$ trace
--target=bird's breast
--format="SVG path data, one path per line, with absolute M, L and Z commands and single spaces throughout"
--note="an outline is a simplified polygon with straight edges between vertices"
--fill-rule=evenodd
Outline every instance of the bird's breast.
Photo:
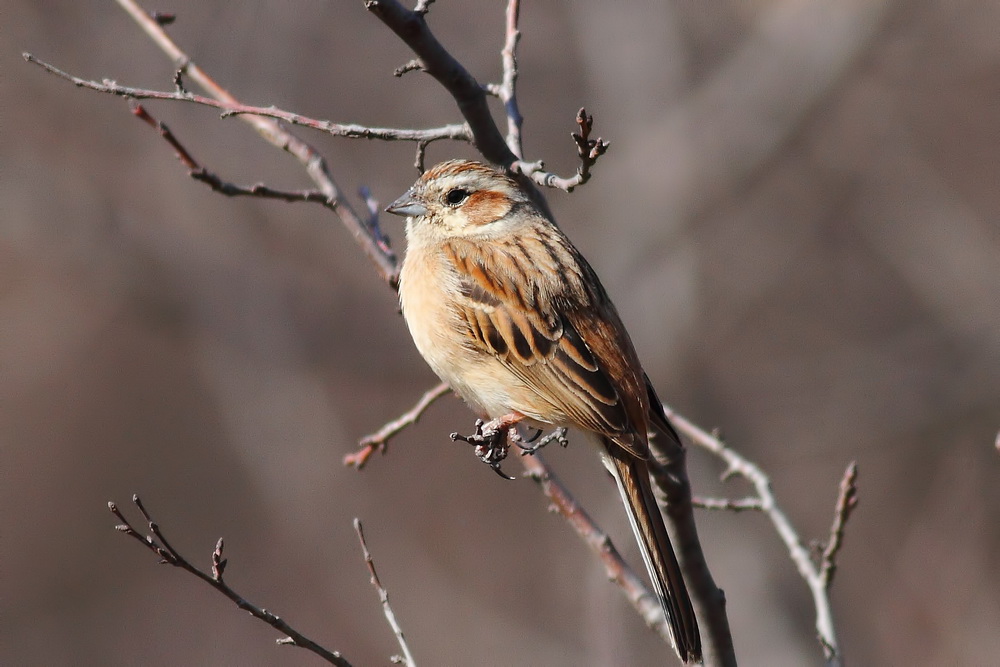
M 530 416 L 542 410 L 533 405 L 537 398 L 524 383 L 495 357 L 476 342 L 468 331 L 468 325 L 461 317 L 455 300 L 460 293 L 459 278 L 435 248 L 411 245 L 402 267 L 399 292 L 402 311 L 416 348 L 432 370 L 477 412 L 491 418 L 517 411 Z

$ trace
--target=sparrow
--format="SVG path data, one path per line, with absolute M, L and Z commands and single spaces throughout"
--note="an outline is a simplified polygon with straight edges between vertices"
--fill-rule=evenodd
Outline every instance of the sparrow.
M 600 446 L 603 460 L 616 481 L 653 586 L 662 606 L 675 650 L 685 664 L 701 660 L 701 642 L 695 613 L 652 488 L 648 466 L 650 429 L 681 444 L 642 368 L 627 331 L 596 273 L 570 240 L 540 209 L 529 194 L 505 172 L 479 162 L 452 159 L 430 168 L 385 211 L 406 217 L 407 250 L 401 269 L 399 292 L 402 311 L 416 348 L 434 372 L 479 415 L 487 419 L 504 440 L 509 429 L 519 423 L 540 428 L 574 428 L 593 436 Z M 484 441 L 481 421 L 478 441 Z

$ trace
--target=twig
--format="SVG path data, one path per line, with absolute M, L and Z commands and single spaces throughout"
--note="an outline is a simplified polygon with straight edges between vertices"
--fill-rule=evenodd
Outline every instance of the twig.
M 421 15 L 425 15 L 429 10 L 429 6 L 436 0 L 419 0 L 413 11 L 417 14 Z
M 504 105 L 508 127 L 506 142 L 510 150 L 519 160 L 523 160 L 523 147 L 521 133 L 523 118 L 519 110 L 516 93 L 516 86 L 518 75 L 516 51 L 521 35 L 518 28 L 520 0 L 508 0 L 506 12 L 505 33 L 505 43 L 501 52 L 503 69 L 502 83 L 487 85 L 487 92 L 499 98 Z
M 712 498 L 692 497 L 692 506 L 704 509 L 730 511 L 734 512 L 751 511 L 763 511 L 763 505 L 759 498 L 750 497 L 735 500 L 724 498 Z
M 842 666 L 842 658 L 836 635 L 828 592 L 832 579 L 836 556 L 842 543 L 844 526 L 857 501 L 856 477 L 858 468 L 854 462 L 849 465 L 842 480 L 830 542 L 823 552 L 821 564 L 817 565 L 806 546 L 777 502 L 769 478 L 759 467 L 725 444 L 722 439 L 700 428 L 665 405 L 664 409 L 671 422 L 694 443 L 719 457 L 727 466 L 723 478 L 739 474 L 753 485 L 761 504 L 761 510 L 768 516 L 787 549 L 794 564 L 811 591 L 816 615 L 816 632 L 828 665 L 834 667 Z
M 130 100 L 130 107 L 134 115 L 154 128 L 167 143 L 173 148 L 178 159 L 189 171 L 189 175 L 194 179 L 206 184 L 214 191 L 227 196 L 254 196 L 291 202 L 296 201 L 306 201 L 319 203 L 332 209 L 334 205 L 323 193 L 317 190 L 289 191 L 273 189 L 263 184 L 257 184 L 247 187 L 238 185 L 225 181 L 215 173 L 209 171 L 198 162 L 165 124 L 155 119 L 142 105 Z
M 516 45 L 519 38 L 518 24 L 519 0 L 508 0 L 506 16 L 506 37 L 503 52 L 504 71 L 503 84 L 483 86 L 444 48 L 427 26 L 423 12 L 408 10 L 396 0 L 366 0 L 365 7 L 399 36 L 416 54 L 423 69 L 446 88 L 456 102 L 471 131 L 473 144 L 488 161 L 503 166 L 524 177 L 521 183 L 548 215 L 549 210 L 544 198 L 534 189 L 535 185 L 571 191 L 589 180 L 590 170 L 597 158 L 607 150 L 608 142 L 588 139 L 593 120 L 582 108 L 576 117 L 580 132 L 572 134 L 582 161 L 576 175 L 565 179 L 544 170 L 542 161 L 526 162 L 522 160 L 520 132 L 521 120 L 516 101 Z M 490 113 L 486 98 L 488 93 L 503 98 L 508 119 L 508 136 L 504 138 Z M 400 69 L 409 70 L 411 62 Z
M 391 660 L 395 663 L 403 662 L 409 667 L 416 667 L 415 661 L 389 603 L 387 591 L 382 585 L 376 571 L 375 566 L 364 536 L 362 524 L 359 519 L 355 517 L 353 524 L 362 548 L 365 562 L 370 574 L 370 581 L 378 594 L 386 618 L 396 638 L 403 653 L 402 658 L 395 656 Z
M 570 178 L 564 178 L 552 173 L 543 170 L 544 165 L 541 161 L 532 163 L 520 161 L 511 166 L 512 170 L 519 172 L 527 176 L 535 183 L 541 186 L 560 189 L 570 193 L 578 186 L 588 182 L 591 176 L 590 170 L 600 156 L 608 150 L 609 143 L 600 138 L 590 140 L 590 135 L 593 125 L 593 117 L 587 114 L 585 109 L 581 107 L 576 118 L 579 132 L 570 134 L 576 144 L 580 163 L 576 175 Z
M 635 571 L 626 563 L 608 535 L 601 530 L 584 509 L 574 498 L 539 454 L 520 457 L 528 476 L 539 484 L 542 491 L 551 502 L 551 509 L 565 518 L 577 534 L 604 565 L 609 580 L 616 584 L 647 625 L 653 630 L 669 645 L 671 640 L 659 602 Z
M 137 495 L 133 495 L 132 501 L 139 510 L 146 522 L 151 535 L 145 535 L 136 530 L 120 511 L 114 502 L 108 502 L 109 509 L 122 524 L 116 525 L 117 530 L 135 539 L 148 549 L 159 556 L 161 563 L 178 567 L 194 575 L 208 584 L 234 602 L 236 606 L 268 624 L 287 636 L 277 640 L 277 644 L 297 646 L 313 652 L 331 664 L 341 667 L 352 667 L 350 663 L 338 652 L 328 650 L 300 633 L 279 617 L 272 613 L 248 601 L 237 593 L 224 582 L 223 575 L 227 561 L 223 557 L 223 542 L 220 537 L 212 554 L 212 574 L 206 573 L 194 566 L 167 541 L 158 524 L 154 522 Z
M 305 169 L 308 175 L 327 199 L 342 222 L 366 255 L 375 266 L 381 278 L 395 290 L 398 283 L 399 264 L 394 254 L 383 252 L 376 241 L 367 233 L 367 229 L 350 204 L 343 196 L 331 173 L 325 160 L 313 147 L 284 128 L 275 119 L 243 113 L 240 118 L 256 130 L 258 134 L 273 145 L 293 155 Z M 156 20 L 133 0 L 116 0 L 120 5 L 175 64 L 178 73 L 174 80 L 179 82 L 182 75 L 186 75 L 216 100 L 235 107 L 240 106 L 240 102 L 193 62 L 190 57 L 173 42 Z M 182 86 L 178 85 L 181 93 L 185 92 Z
M 426 410 L 437 400 L 451 391 L 448 383 L 442 383 L 427 391 L 414 407 L 396 419 L 387 423 L 376 432 L 361 439 L 359 443 L 360 449 L 353 453 L 345 456 L 343 461 L 344 465 L 353 466 L 361 470 L 376 451 L 385 452 L 389 441 L 400 432 L 409 426 L 417 422 Z
M 359 193 L 366 205 L 368 210 L 369 216 L 366 222 L 370 233 L 376 242 L 383 251 L 388 253 L 392 252 L 390 246 L 390 240 L 382 231 L 379 221 L 380 207 L 369 188 L 363 186 L 359 189 Z
M 413 12 L 395 0 L 367 0 L 365 6 L 413 50 L 426 72 L 444 86 L 456 102 L 471 131 L 474 145 L 485 158 L 494 164 L 509 166 L 519 158 L 511 152 L 490 113 L 486 98 L 487 94 L 478 82 L 441 44 L 429 29 L 424 18 L 429 3 L 421 2 Z
M 78 87 L 135 100 L 148 99 L 186 102 L 222 110 L 221 117 L 249 115 L 271 118 L 306 127 L 340 137 L 394 141 L 431 142 L 448 139 L 467 142 L 471 140 L 470 130 L 466 124 L 455 124 L 420 130 L 415 129 L 370 127 L 357 124 L 344 124 L 312 118 L 271 106 L 263 107 L 243 104 L 195 94 L 181 88 L 174 92 L 163 91 L 125 86 L 108 79 L 99 82 L 74 76 L 28 53 L 24 53 L 22 57 L 28 62 L 38 65 L 50 73 L 71 82 Z
M 848 466 L 839 487 L 839 494 L 829 538 L 821 555 L 819 577 L 825 589 L 829 590 L 836 572 L 836 558 L 842 545 L 846 523 L 858 503 L 857 476 L 857 463 L 852 461 Z

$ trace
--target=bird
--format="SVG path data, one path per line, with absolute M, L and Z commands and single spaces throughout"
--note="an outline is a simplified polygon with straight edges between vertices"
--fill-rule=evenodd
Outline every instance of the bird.
M 407 248 L 400 272 L 399 295 L 402 313 L 416 348 L 433 371 L 480 416 L 491 420 L 492 432 L 483 432 L 484 421 L 477 422 L 477 436 L 459 438 L 488 445 L 476 452 L 495 467 L 507 450 L 487 444 L 499 437 L 505 443 L 510 428 L 520 423 L 539 428 L 576 428 L 597 440 L 606 467 L 614 476 L 655 591 L 663 608 L 674 649 L 685 664 L 701 660 L 701 642 L 696 616 L 651 485 L 648 460 L 650 428 L 681 445 L 647 377 L 619 315 L 594 270 L 561 229 L 549 219 L 526 189 L 503 170 L 480 162 L 456 159 L 442 162 L 425 171 L 412 187 L 384 210 L 405 217 Z

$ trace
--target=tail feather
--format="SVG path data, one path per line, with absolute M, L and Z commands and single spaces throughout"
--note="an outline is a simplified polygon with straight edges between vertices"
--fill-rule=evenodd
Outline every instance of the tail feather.
M 614 474 L 636 538 L 640 546 L 646 567 L 664 611 L 674 647 L 683 663 L 701 661 L 701 641 L 694 610 L 657 503 L 654 496 L 646 463 L 613 442 L 605 438 L 605 458 L 609 469 Z

